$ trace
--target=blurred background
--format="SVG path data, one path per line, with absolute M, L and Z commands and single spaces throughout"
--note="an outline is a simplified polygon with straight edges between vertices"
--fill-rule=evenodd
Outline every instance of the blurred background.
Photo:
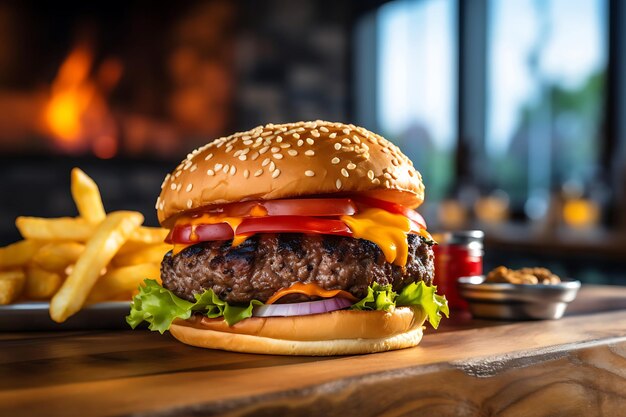
M 153 208 L 161 180 L 191 149 L 217 137 L 263 124 L 313 119 L 351 122 L 381 133 L 401 147 L 424 176 L 428 198 L 421 209 L 432 232 L 478 228 L 486 231 L 486 269 L 502 263 L 512 267 L 540 265 L 588 283 L 626 284 L 626 4 L 618 0 L 319 0 L 134 2 L 98 1 L 84 2 L 0 1 L 0 245 L 19 239 L 12 220 L 18 215 L 59 216 L 75 214 L 69 190 L 69 171 L 79 165 L 99 183 L 107 210 L 125 208 L 143 211 L 149 224 L 157 224 Z

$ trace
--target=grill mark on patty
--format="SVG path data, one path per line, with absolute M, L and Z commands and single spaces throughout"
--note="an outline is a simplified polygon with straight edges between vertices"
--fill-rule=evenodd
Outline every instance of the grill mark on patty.
M 231 247 L 230 242 L 203 242 L 185 249 L 174 257 L 171 252 L 165 255 L 161 267 L 162 285 L 181 297 L 193 301 L 193 295 L 210 288 L 222 299 L 230 303 L 246 303 L 255 298 L 264 302 L 277 291 L 296 282 L 315 283 L 327 290 L 340 289 L 349 291 L 359 299 L 367 295 L 367 287 L 376 282 L 383 285 L 392 284 L 394 290 L 399 291 L 407 284 L 422 280 L 431 285 L 433 277 L 433 254 L 431 246 L 416 235 L 408 235 L 409 255 L 405 268 L 387 263 L 380 248 L 371 241 L 349 237 L 326 235 L 282 234 L 258 234 L 249 238 L 237 247 Z M 294 295 L 280 300 L 291 302 L 305 300 L 306 296 Z

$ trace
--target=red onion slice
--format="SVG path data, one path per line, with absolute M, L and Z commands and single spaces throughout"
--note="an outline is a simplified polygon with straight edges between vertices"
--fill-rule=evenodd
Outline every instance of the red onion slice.
M 339 297 L 335 297 L 316 301 L 285 304 L 274 304 L 255 307 L 253 311 L 253 316 L 260 317 L 293 316 L 318 314 L 342 309 L 352 305 L 352 301 Z

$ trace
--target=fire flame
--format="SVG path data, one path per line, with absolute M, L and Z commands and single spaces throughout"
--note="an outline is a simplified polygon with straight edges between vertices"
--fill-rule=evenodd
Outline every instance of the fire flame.
M 115 155 L 118 144 L 115 124 L 105 98 L 106 90 L 112 88 L 117 82 L 121 75 L 121 64 L 113 60 L 105 61 L 99 68 L 98 79 L 94 80 L 90 77 L 94 60 L 92 50 L 86 45 L 79 45 L 72 50 L 60 67 L 58 73 L 51 86 L 50 97 L 44 109 L 43 116 L 44 122 L 47 132 L 51 135 L 58 147 L 65 151 L 76 152 L 84 151 L 89 148 L 97 156 L 103 158 L 109 158 Z

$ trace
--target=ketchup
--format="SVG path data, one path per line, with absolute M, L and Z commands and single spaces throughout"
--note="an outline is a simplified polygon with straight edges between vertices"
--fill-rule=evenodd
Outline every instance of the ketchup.
M 446 233 L 434 236 L 439 243 L 433 247 L 435 258 L 435 284 L 438 289 L 438 293 L 445 295 L 451 308 L 467 309 L 467 303 L 459 295 L 457 285 L 458 278 L 467 276 L 482 275 L 483 271 L 483 244 L 484 232 L 477 230 L 472 231 L 462 231 Z

